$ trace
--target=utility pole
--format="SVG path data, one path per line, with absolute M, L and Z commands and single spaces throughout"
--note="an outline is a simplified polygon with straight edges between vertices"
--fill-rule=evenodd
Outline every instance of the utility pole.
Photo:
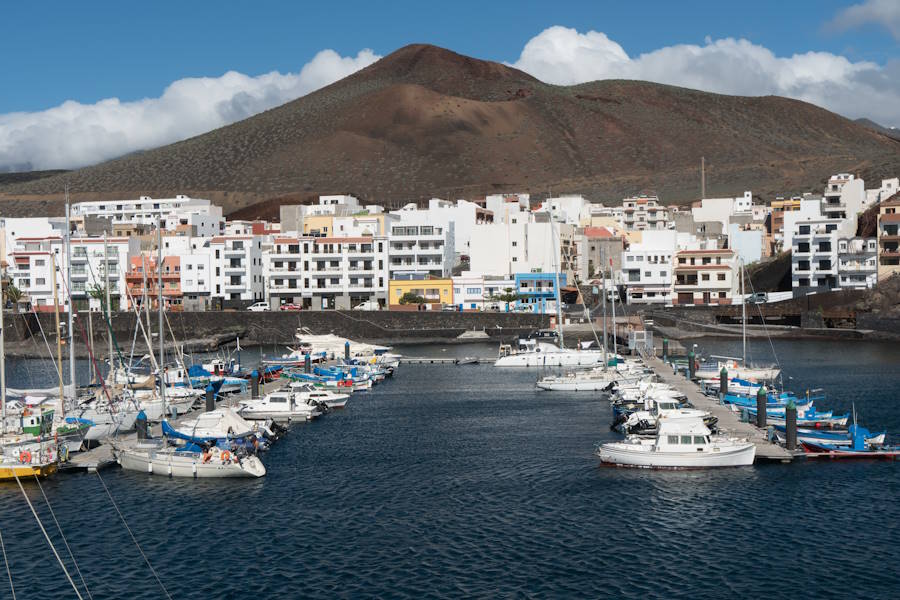
M 706 197 L 705 170 L 705 156 L 701 156 L 701 200 Z

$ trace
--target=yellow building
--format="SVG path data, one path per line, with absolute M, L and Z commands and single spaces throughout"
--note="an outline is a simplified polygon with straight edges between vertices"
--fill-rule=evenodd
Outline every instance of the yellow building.
M 319 235 L 325 237 L 334 235 L 333 226 L 333 215 L 312 215 L 303 217 L 303 235 Z
M 399 305 L 401 299 L 407 292 L 425 298 L 426 303 L 437 303 L 453 305 L 453 281 L 449 278 L 435 278 L 431 279 L 405 280 L 389 280 L 389 305 Z

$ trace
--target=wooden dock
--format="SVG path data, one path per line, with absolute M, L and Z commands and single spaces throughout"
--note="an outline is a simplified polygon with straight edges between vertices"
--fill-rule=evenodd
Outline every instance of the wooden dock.
M 686 395 L 688 399 L 695 408 L 707 411 L 718 418 L 718 427 L 721 432 L 736 437 L 748 439 L 756 444 L 756 461 L 768 460 L 787 463 L 803 455 L 802 451 L 792 452 L 779 445 L 768 440 L 766 431 L 759 428 L 754 424 L 741 421 L 739 415 L 714 399 L 703 394 L 695 383 L 673 372 L 673 368 L 656 357 L 647 357 L 646 362 L 658 375 L 661 381 Z

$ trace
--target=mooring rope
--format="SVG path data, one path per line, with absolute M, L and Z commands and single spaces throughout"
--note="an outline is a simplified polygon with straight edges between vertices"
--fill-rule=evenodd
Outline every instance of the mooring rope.
M 12 597 L 13 600 L 16 600 L 16 595 L 8 559 L 7 554 L 5 550 L 5 546 L 3 542 L 2 534 L 0 534 L 0 549 L 2 552 L 10 586 Z
M 92 600 L 93 597 L 88 587 L 75 557 L 56 517 L 55 514 L 37 475 L 34 475 L 36 481 L 55 524 L 64 543 L 66 549 L 74 565 L 83 587 L 89 598 Z

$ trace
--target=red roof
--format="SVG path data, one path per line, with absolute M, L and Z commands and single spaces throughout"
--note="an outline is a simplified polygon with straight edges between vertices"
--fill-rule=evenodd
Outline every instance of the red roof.
M 585 237 L 590 238 L 611 238 L 618 237 L 611 231 L 605 227 L 596 227 L 588 226 L 590 227 L 585 227 L 584 232 Z

